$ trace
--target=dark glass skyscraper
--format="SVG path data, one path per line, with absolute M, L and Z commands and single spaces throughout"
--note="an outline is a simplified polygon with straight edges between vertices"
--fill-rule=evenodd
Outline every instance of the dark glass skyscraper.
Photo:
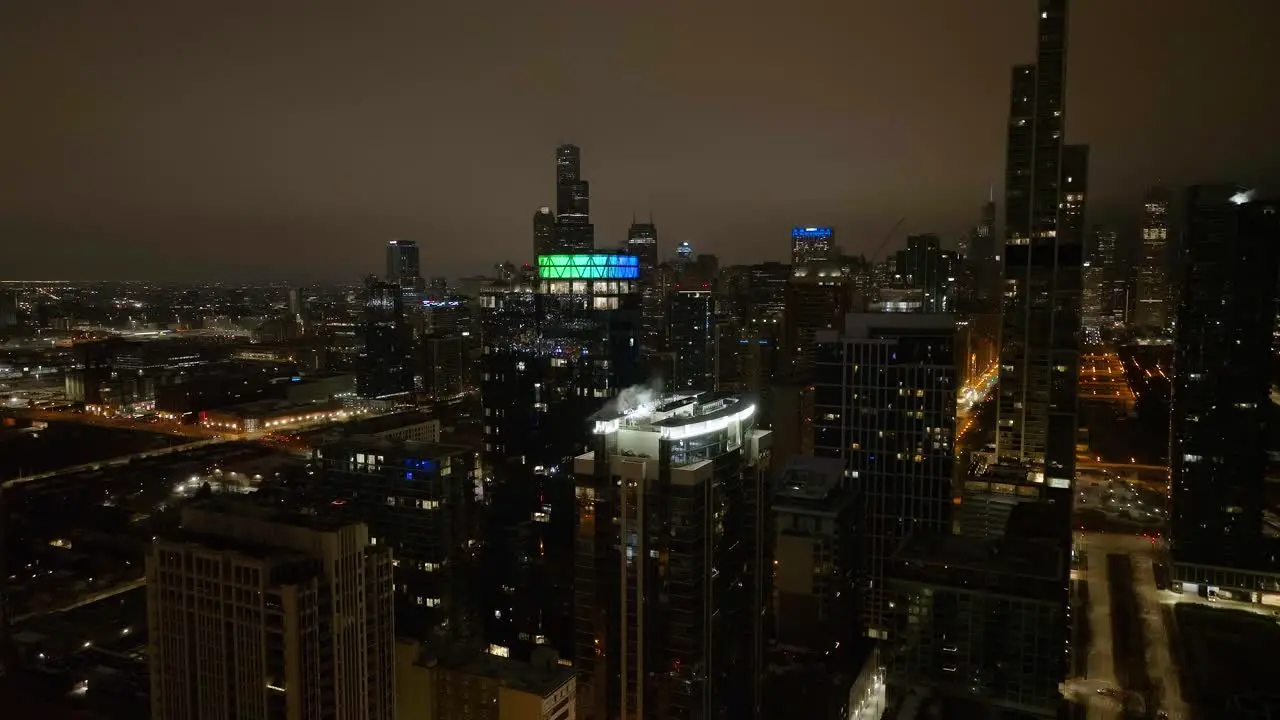
M 997 454 L 1001 460 L 1027 465 L 1030 473 L 1052 487 L 1068 493 L 1074 479 L 1080 318 L 1082 246 L 1080 235 L 1062 224 L 1063 186 L 1079 179 L 1063 172 L 1081 158 L 1074 150 L 1063 156 L 1067 15 L 1067 0 L 1039 0 L 1037 65 L 1014 68 L 1008 135 L 1006 183 L 1006 241 L 1004 253 L 1005 294 L 998 410 Z
M 533 258 L 535 262 L 538 256 L 556 253 L 556 216 L 549 207 L 542 207 L 533 215 Z
M 413 375 L 410 361 L 413 354 L 411 332 L 405 320 L 402 290 L 399 285 L 372 280 L 366 284 L 363 315 L 360 327 L 361 348 L 357 361 L 357 392 L 363 398 L 375 398 L 410 392 L 413 388 Z
M 642 223 L 633 221 L 628 231 L 627 252 L 639 258 L 640 274 L 641 282 L 646 284 L 652 282 L 652 276 L 659 263 L 658 232 L 656 226 L 652 222 Z
M 566 144 L 558 147 L 556 153 L 556 251 L 564 253 L 581 252 L 591 252 L 594 247 L 594 229 L 590 222 L 589 197 L 589 183 L 581 178 L 581 151 L 576 145 Z
M 1272 569 L 1273 562 L 1263 562 L 1263 492 L 1272 409 L 1269 398 L 1280 242 L 1280 204 L 1255 200 L 1245 189 L 1233 186 L 1208 186 L 1189 189 L 1187 207 L 1187 269 L 1177 318 L 1172 396 L 1172 438 L 1170 454 L 1172 475 L 1171 544 L 1175 576 L 1185 582 L 1237 587 L 1242 583 L 1223 577 L 1223 569 Z
M 420 299 L 425 287 L 420 268 L 419 248 L 415 240 L 390 240 L 388 244 L 386 254 L 386 267 L 385 282 L 399 285 L 407 307 L 412 306 Z
M 672 293 L 670 300 L 670 343 L 675 359 L 671 382 L 672 389 L 676 391 L 706 391 L 715 389 L 715 345 L 717 320 L 715 312 L 715 298 L 712 290 L 682 290 Z

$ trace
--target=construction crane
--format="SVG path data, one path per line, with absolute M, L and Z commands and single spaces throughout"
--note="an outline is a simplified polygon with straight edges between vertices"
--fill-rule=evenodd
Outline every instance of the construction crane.
M 868 263 L 873 265 L 877 260 L 885 248 L 894 237 L 896 233 L 906 220 L 905 216 L 897 221 L 891 228 L 884 238 L 880 245 L 868 259 Z

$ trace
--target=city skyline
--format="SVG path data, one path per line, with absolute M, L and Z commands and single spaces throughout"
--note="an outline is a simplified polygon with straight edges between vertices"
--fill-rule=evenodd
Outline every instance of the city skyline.
M 206 17 L 192 8 L 148 10 L 141 23 L 127 2 L 106 13 L 88 6 L 26 7 L 0 30 L 0 67 L 0 86 L 25 112 L 0 118 L 7 162 L 0 174 L 0 232 L 9 240 L 5 279 L 349 279 L 377 270 L 377 248 L 393 237 L 416 240 L 422 247 L 424 276 L 478 273 L 497 259 L 528 260 L 530 212 L 556 202 L 546 174 L 556 144 L 576 143 L 591 181 L 598 249 L 625 242 L 629 217 L 653 215 L 670 250 L 684 239 L 728 263 L 785 259 L 792 225 L 833 225 L 846 251 L 871 252 L 897 217 L 907 217 L 899 235 L 937 232 L 948 246 L 968 227 L 994 181 L 999 193 L 1010 65 L 1031 56 L 1030 22 L 1021 3 L 1002 0 L 977 9 L 938 2 L 931 8 L 859 10 L 792 4 L 786 12 L 725 16 L 710 2 L 693 8 L 660 2 L 641 18 L 598 7 L 545 6 L 483 23 L 458 7 L 429 18 L 407 8 L 357 18 L 312 4 L 305 30 L 284 12 L 230 8 Z M 1084 4 L 1073 10 L 1073 62 L 1067 105 L 1074 109 L 1066 141 L 1092 145 L 1090 222 L 1136 224 L 1142 192 L 1158 180 L 1171 187 L 1220 177 L 1264 186 L 1280 166 L 1280 152 L 1258 142 L 1277 113 L 1277 99 L 1257 90 L 1270 44 L 1260 39 L 1270 9 L 1235 0 L 1225 6 Z M 401 42 L 401 35 L 453 25 L 469 32 Z M 79 56 L 50 56 L 48 47 L 81 47 Z M 893 59 L 913 47 L 909 62 Z

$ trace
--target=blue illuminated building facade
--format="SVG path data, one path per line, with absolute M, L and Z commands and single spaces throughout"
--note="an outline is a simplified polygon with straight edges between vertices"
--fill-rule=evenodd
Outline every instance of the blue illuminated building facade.
M 827 262 L 834 259 L 834 251 L 833 230 L 829 227 L 797 227 L 792 229 L 791 238 L 791 261 L 793 266 L 815 263 Z
M 474 573 L 465 550 L 477 537 L 476 508 L 482 496 L 479 462 L 474 452 L 462 447 L 421 442 L 394 442 L 370 436 L 354 436 L 314 450 L 315 491 L 321 512 L 368 524 L 372 543 L 391 548 L 395 559 L 394 578 L 397 636 L 425 639 L 446 622 L 458 623 L 462 609 L 473 600 L 465 579 Z

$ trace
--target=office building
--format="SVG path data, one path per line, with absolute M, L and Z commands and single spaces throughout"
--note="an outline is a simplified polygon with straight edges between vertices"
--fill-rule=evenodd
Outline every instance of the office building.
M 357 394 L 363 398 L 382 398 L 407 393 L 413 389 L 412 350 L 412 335 L 406 322 L 401 286 L 372 280 L 366 284 L 362 319 L 359 332 L 361 345 L 357 361 Z
M 841 331 L 820 334 L 814 374 L 814 455 L 843 459 L 847 481 L 859 489 L 862 508 L 858 524 L 861 539 L 859 575 L 865 590 L 861 619 L 867 634 L 874 638 L 887 638 L 892 598 L 886 591 L 885 576 L 890 556 L 909 533 L 946 533 L 951 527 L 957 382 L 954 316 L 939 314 L 850 313 Z
M 628 232 L 628 237 L 626 249 L 627 254 L 633 255 L 639 259 L 639 276 L 642 283 L 652 283 L 653 274 L 660 263 L 659 257 L 658 232 L 652 221 L 645 223 L 641 223 L 633 221 Z
M 799 456 L 790 459 L 782 470 L 772 495 L 774 568 L 772 616 L 775 624 L 774 637 L 783 645 L 818 652 L 834 651 L 839 645 L 851 643 L 861 634 L 858 622 L 859 563 L 857 497 L 855 489 L 844 481 L 844 464 L 840 459 Z
M 1007 152 L 1004 269 L 1005 296 L 998 406 L 997 455 L 1003 461 L 1026 465 L 1069 499 L 1075 470 L 1076 412 L 1078 377 L 1082 242 L 1061 223 L 1064 186 L 1076 186 L 1080 152 L 1063 148 L 1067 25 L 1067 0 L 1039 0 L 1037 64 L 1014 68 Z
M 797 265 L 815 263 L 823 263 L 835 260 L 835 250 L 832 227 L 796 227 L 791 230 L 791 265 Z
M 1111 324 L 1111 318 L 1108 312 L 1109 289 L 1107 267 L 1105 256 L 1108 251 L 1114 256 L 1114 237 L 1104 237 L 1104 232 L 1095 227 L 1090 234 L 1090 245 L 1087 251 L 1085 260 L 1082 265 L 1082 317 L 1081 326 L 1085 342 L 1100 344 L 1102 328 Z M 1107 248 L 1103 247 L 1103 242 L 1109 242 L 1111 246 Z
M 1187 270 L 1177 320 L 1172 398 L 1170 544 L 1176 581 L 1255 591 L 1263 589 L 1260 578 L 1245 574 L 1250 570 L 1276 570 L 1274 556 L 1263 539 L 1264 480 L 1271 423 L 1272 347 L 1280 240 L 1280 204 L 1255 198 L 1247 189 L 1233 186 L 1196 186 L 1187 195 Z M 1274 589 L 1274 577 L 1266 589 Z
M 825 264 L 810 266 L 792 266 L 793 276 L 788 278 L 785 315 L 785 353 L 791 371 L 801 378 L 812 369 L 817 334 L 821 331 L 839 329 L 845 316 L 852 308 L 853 296 L 852 277 L 837 265 Z
M 575 672 L 560 663 L 554 651 L 544 647 L 527 663 L 499 654 L 498 648 L 484 648 L 464 643 L 400 641 L 396 649 L 398 717 L 416 720 L 575 720 L 577 699 Z
M 557 253 L 556 238 L 556 216 L 550 207 L 543 206 L 533 215 L 533 259 L 545 255 L 550 255 Z
M 582 178 L 580 149 L 576 145 L 566 144 L 558 147 L 556 151 L 556 212 L 555 253 L 590 253 L 594 248 L 594 228 L 590 222 L 589 183 Z
M 1101 283 L 1100 294 L 1101 324 L 1109 327 L 1122 326 L 1128 322 L 1129 287 L 1127 266 L 1120 261 L 1118 253 L 1117 232 L 1099 225 L 1094 225 L 1091 232 L 1092 241 L 1091 260 L 1100 272 L 1096 277 Z
M 328 512 L 367 525 L 371 541 L 392 551 L 395 559 L 395 605 L 398 634 L 423 639 L 449 622 L 460 623 L 467 590 L 463 582 L 468 572 L 466 550 L 470 541 L 476 540 L 475 505 L 479 476 L 478 458 L 467 448 L 416 441 L 397 441 L 381 438 L 354 435 L 315 449 L 312 462 L 319 468 L 314 481 L 315 494 Z
M 421 337 L 421 380 L 420 391 L 428 397 L 438 399 L 452 397 L 462 392 L 466 366 L 469 362 L 467 350 L 466 338 L 460 334 L 429 334 Z
M 1140 254 L 1135 271 L 1136 301 L 1134 307 L 1133 324 L 1143 332 L 1159 335 L 1165 333 L 1171 319 L 1169 267 L 1171 261 L 1169 227 L 1170 195 L 1163 187 L 1156 187 L 1149 190 L 1144 200 L 1141 222 L 1141 239 Z
M 928 234 L 908 236 L 905 248 L 896 253 L 894 284 L 896 288 L 915 290 L 920 300 L 919 311 L 929 313 L 950 313 L 955 311 L 956 298 L 957 260 L 954 252 L 942 250 L 937 235 Z
M 638 404 L 612 404 L 595 417 L 594 450 L 573 460 L 578 510 L 575 597 L 577 635 L 575 663 L 590 718 L 753 718 L 758 717 L 770 568 L 766 539 L 770 433 L 755 428 L 755 407 L 746 396 L 714 395 L 703 397 L 636 398 Z
M 715 313 L 715 297 L 711 290 L 681 290 L 672 293 L 669 318 L 670 347 L 675 356 L 675 360 L 670 385 L 672 391 L 707 391 L 715 389 L 716 383 L 717 331 L 718 325 Z
M 386 252 L 386 272 L 384 278 L 385 282 L 400 286 L 406 307 L 415 307 L 418 301 L 422 299 L 426 284 L 421 274 L 419 248 L 415 240 L 390 240 Z
M 394 720 L 394 632 L 392 602 L 392 558 L 389 549 L 373 544 L 366 526 L 291 513 L 246 502 L 208 500 L 183 510 L 181 529 L 154 540 L 146 558 L 151 717 L 160 720 L 238 717 L 281 719 Z

